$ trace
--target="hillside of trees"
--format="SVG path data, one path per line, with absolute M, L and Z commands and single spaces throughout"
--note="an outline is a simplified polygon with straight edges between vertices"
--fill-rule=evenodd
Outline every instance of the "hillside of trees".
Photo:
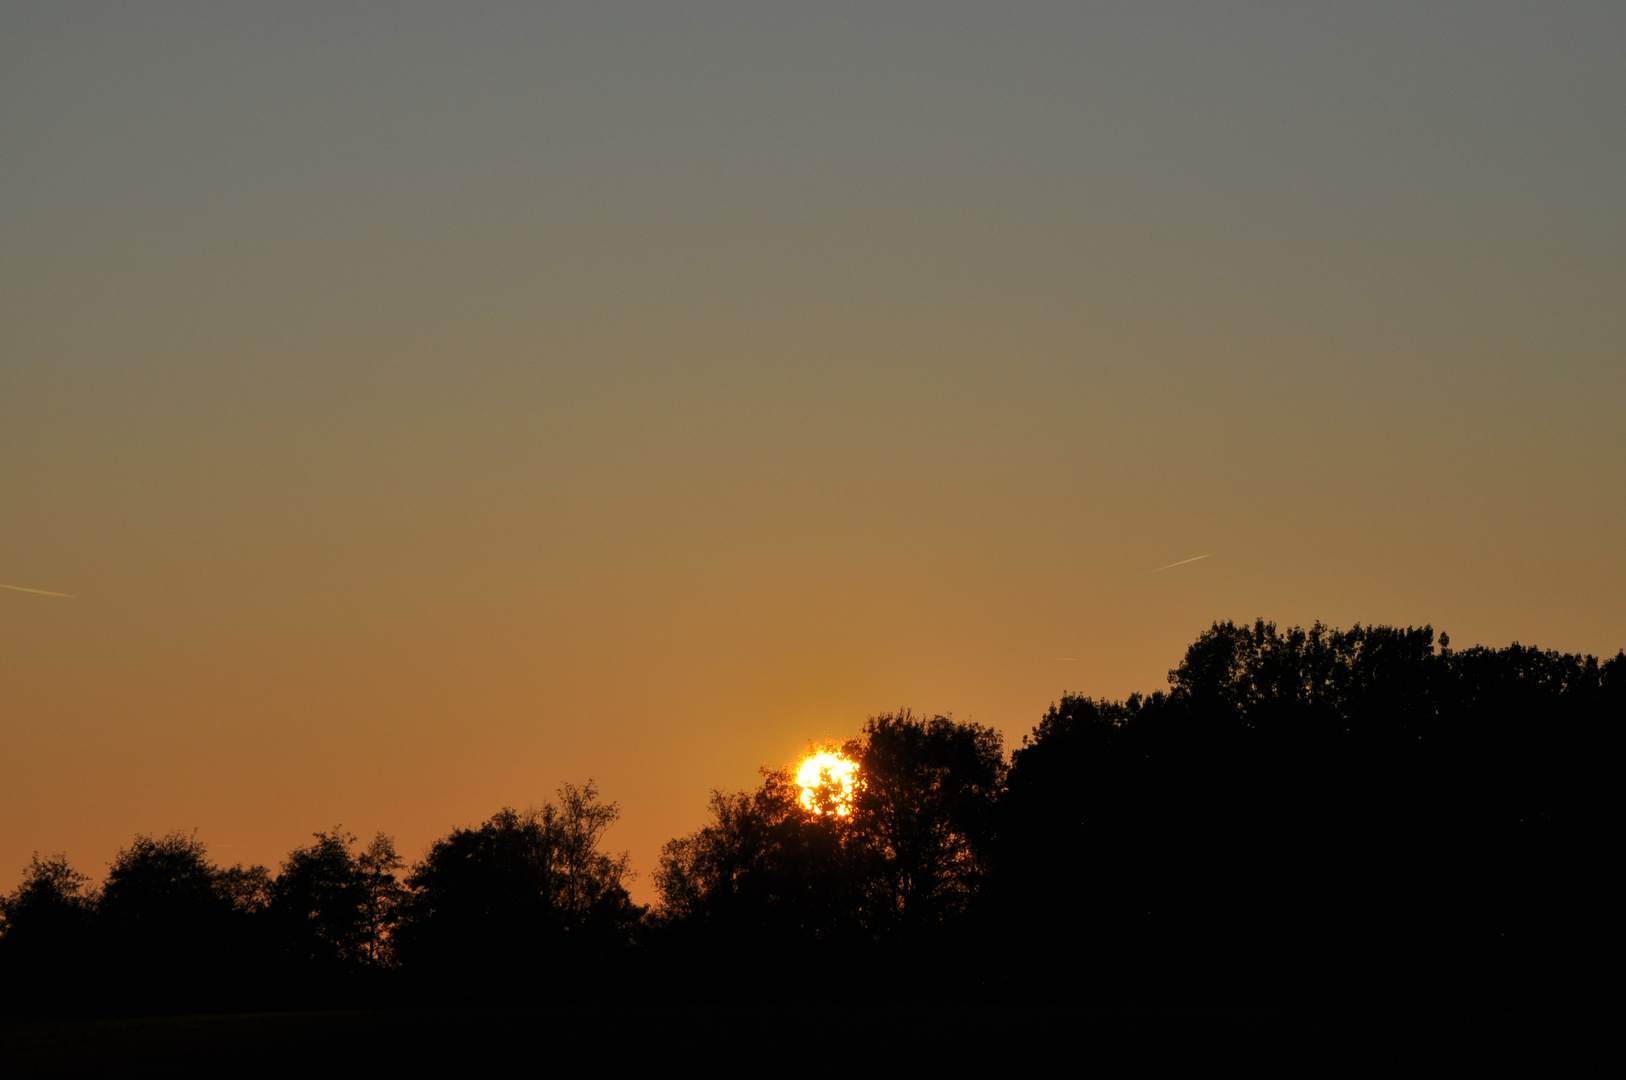
M 617 810 L 589 782 L 534 810 L 501 809 L 478 827 L 455 829 L 408 866 L 386 835 L 364 842 L 339 829 L 317 834 L 276 868 L 216 865 L 194 835 L 136 836 L 97 885 L 61 857 L 35 858 L 0 907 L 0 1002 L 10 1014 L 214 1011 L 433 1002 L 544 1000 L 621 992 L 821 995 L 861 978 L 869 993 L 914 997 L 974 993 L 1146 1001 L 1561 997 L 1594 994 L 1621 959 L 1615 860 L 1620 847 L 1622 722 L 1626 722 L 1626 652 L 1607 660 L 1524 647 L 1455 649 L 1428 628 L 1281 629 L 1219 622 L 1192 643 L 1164 691 L 1119 702 L 1065 695 L 1009 755 L 992 728 L 905 712 L 874 717 L 841 750 L 859 767 L 850 805 L 807 808 L 789 770 L 767 770 L 754 790 L 713 793 L 707 825 L 666 845 L 654 875 L 660 902 L 646 909 L 629 898 L 627 858 L 604 850 Z

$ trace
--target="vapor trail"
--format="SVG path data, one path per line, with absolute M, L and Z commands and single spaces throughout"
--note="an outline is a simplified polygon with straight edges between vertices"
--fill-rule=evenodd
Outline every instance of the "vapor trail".
M 63 598 L 79 598 L 77 595 L 18 586 L 5 584 L 0 584 L 0 588 L 47 596 Z
M 1206 554 L 1182 560 L 1156 568 L 1147 573 L 1155 573 L 1211 557 L 1212 553 Z

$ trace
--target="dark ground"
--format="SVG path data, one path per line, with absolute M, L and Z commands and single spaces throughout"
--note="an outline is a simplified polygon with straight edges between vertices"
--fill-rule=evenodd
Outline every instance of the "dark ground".
M 911 1005 L 854 1001 L 846 1006 L 605 1000 L 597 1006 L 308 1012 L 0 1022 L 0 1074 L 7 1078 L 77 1076 L 482 1075 L 517 1068 L 539 1073 L 738 1073 L 919 1076 L 926 1072 L 1028 1074 L 1320 1076 L 1443 1075 L 1620 1075 L 1619 1008 L 1532 1010 L 1421 1008 L 1396 1009 Z

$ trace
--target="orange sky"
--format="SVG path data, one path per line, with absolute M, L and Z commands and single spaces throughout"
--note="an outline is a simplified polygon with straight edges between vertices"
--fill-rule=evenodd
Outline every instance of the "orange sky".
M 1618 9 L 1242 7 L 1222 17 L 1143 5 L 1088 15 L 1035 8 L 493 8 L 456 16 L 415 8 L 101 11 L 56 6 L 0 13 L 0 583 L 77 594 L 74 600 L 0 589 L 0 888 L 40 849 L 96 874 L 134 833 L 196 828 L 218 858 L 272 863 L 318 827 L 390 831 L 413 857 L 435 836 L 591 776 L 625 812 L 612 837 L 647 878 L 662 840 L 700 824 L 710 787 L 734 788 L 882 710 L 950 711 L 1020 737 L 1064 690 L 1116 696 L 1159 687 L 1187 642 L 1216 618 L 1431 623 L 1456 640 L 1612 653 L 1626 643 L 1626 435 L 1626 136 L 1626 16 Z

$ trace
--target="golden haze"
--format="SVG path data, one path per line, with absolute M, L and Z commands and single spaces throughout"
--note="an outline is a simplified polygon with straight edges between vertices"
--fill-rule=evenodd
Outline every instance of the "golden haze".
M 631 849 L 644 901 L 660 844 L 701 824 L 709 790 L 752 786 L 758 770 L 900 706 L 992 724 L 1014 745 L 1064 690 L 1112 696 L 1157 689 L 1187 643 L 1216 618 L 1433 624 L 1458 641 L 1611 652 L 1626 643 L 1626 424 L 1625 14 L 1619 4 L 1464 19 L 1445 9 L 1282 11 L 958 7 L 922 21 L 900 8 L 707 9 L 702 3 L 624 16 L 564 6 L 407 15 L 356 9 L 0 6 L 0 580 L 78 600 L 0 590 L 0 890 L 38 848 L 97 874 L 134 833 L 197 829 L 219 860 L 273 863 L 320 827 L 392 833 L 409 859 L 444 832 L 592 776 L 625 813 L 608 842 Z

